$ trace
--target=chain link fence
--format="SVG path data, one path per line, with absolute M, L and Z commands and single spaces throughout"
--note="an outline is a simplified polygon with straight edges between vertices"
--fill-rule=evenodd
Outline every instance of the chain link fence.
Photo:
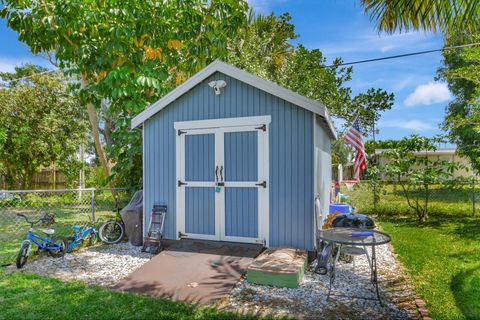
M 469 216 L 476 217 L 480 216 L 480 180 L 473 178 L 467 178 L 448 181 L 441 185 L 429 185 L 428 196 L 424 190 L 410 185 L 408 186 L 408 196 L 413 204 L 416 197 L 419 199 L 421 205 L 424 205 L 425 199 L 428 198 L 428 207 L 431 214 L 436 214 L 460 216 Z M 399 183 L 382 181 L 377 184 L 372 185 L 368 180 L 364 180 L 359 183 L 355 184 L 354 190 L 348 191 L 346 187 L 342 190 L 350 197 L 351 204 L 364 213 L 369 214 L 400 215 L 413 214 L 413 209 L 409 207 L 403 190 Z
M 23 213 L 32 221 L 36 221 L 45 214 L 50 214 L 54 216 L 55 224 L 48 226 L 43 226 L 39 224 L 34 227 L 35 233 L 42 234 L 42 229 L 53 228 L 56 234 L 65 235 L 71 234 L 73 225 L 79 225 L 83 226 L 90 225 L 94 222 L 97 228 L 105 221 L 116 217 L 117 211 L 127 204 L 132 194 L 130 190 L 123 188 L 112 189 L 108 188 L 92 189 L 35 190 L 0 191 L 0 265 L 5 265 L 13 262 L 19 249 L 21 243 L 25 238 L 30 226 L 23 217 L 17 216 L 17 213 Z

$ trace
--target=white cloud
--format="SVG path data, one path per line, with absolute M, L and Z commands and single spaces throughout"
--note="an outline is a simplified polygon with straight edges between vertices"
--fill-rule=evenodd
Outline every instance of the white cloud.
M 426 34 L 419 32 L 412 32 L 389 35 L 378 35 L 367 32 L 362 34 L 354 35 L 349 39 L 343 39 L 335 42 L 323 43 L 317 43 L 307 46 L 310 47 L 318 48 L 328 56 L 336 56 L 351 53 L 360 54 L 358 53 L 375 52 L 384 53 L 395 50 L 399 51 L 399 52 L 405 48 L 410 48 L 423 49 L 432 47 L 432 43 Z
M 252 7 L 256 13 L 266 14 L 270 14 L 272 11 L 272 6 L 274 5 L 283 3 L 287 1 L 288 0 L 247 0 L 248 4 Z
M 413 120 L 390 120 L 380 121 L 379 126 L 379 127 L 390 128 L 398 128 L 411 130 L 415 131 L 419 131 L 432 130 L 436 128 L 433 123 L 426 122 L 422 120 L 415 119 Z
M 380 50 L 382 53 L 390 51 L 396 48 L 396 46 L 394 45 L 386 45 L 382 47 L 381 46 Z
M 430 83 L 418 85 L 414 91 L 414 92 L 407 96 L 407 97 L 404 101 L 405 106 L 412 107 L 418 105 L 430 105 L 436 103 L 444 102 L 450 100 L 452 96 L 448 88 L 447 84 L 443 83 L 435 82 L 428 82 Z

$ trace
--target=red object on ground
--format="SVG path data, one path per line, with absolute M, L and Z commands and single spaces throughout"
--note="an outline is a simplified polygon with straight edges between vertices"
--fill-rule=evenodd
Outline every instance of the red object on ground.
M 181 240 L 175 242 L 113 287 L 117 290 L 141 293 L 156 297 L 163 297 L 198 304 L 209 304 L 228 295 L 233 287 L 240 279 L 254 259 L 262 250 L 262 245 L 195 240 Z

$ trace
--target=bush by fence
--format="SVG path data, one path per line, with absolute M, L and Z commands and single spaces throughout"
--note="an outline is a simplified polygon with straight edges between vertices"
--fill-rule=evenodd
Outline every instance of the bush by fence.
M 450 215 L 478 216 L 480 211 L 478 202 L 480 199 L 480 181 L 470 179 L 470 181 L 459 181 L 453 182 L 449 185 L 433 185 L 429 190 L 429 212 L 433 215 L 437 214 Z M 400 186 L 391 182 L 382 182 L 375 192 L 377 192 L 378 200 L 376 208 L 374 204 L 374 191 L 368 181 L 363 181 L 360 183 L 356 184 L 353 191 L 349 192 L 345 189 L 343 191 L 349 195 L 351 204 L 363 213 L 369 214 L 392 215 L 414 215 L 414 210 L 409 207 Z M 421 191 L 416 191 L 413 187 L 410 192 L 410 196 L 425 196 Z
M 57 234 L 66 235 L 70 234 L 72 225 L 90 225 L 93 220 L 98 228 L 102 222 L 116 216 L 116 208 L 123 208 L 129 201 L 132 192 L 126 189 L 104 189 L 74 189 L 52 190 L 32 190 L 0 191 L 0 265 L 7 264 L 13 262 L 21 243 L 26 236 L 29 226 L 23 218 L 16 215 L 18 213 L 23 213 L 33 220 L 39 219 L 45 213 L 53 214 L 56 222 L 51 226 Z M 39 224 L 35 229 L 36 233 L 42 233 L 42 228 Z

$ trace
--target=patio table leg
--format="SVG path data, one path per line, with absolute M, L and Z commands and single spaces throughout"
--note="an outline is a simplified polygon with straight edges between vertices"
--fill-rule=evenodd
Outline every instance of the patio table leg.
M 378 285 L 377 268 L 376 255 L 376 251 L 375 246 L 372 246 L 372 255 L 371 274 L 371 279 L 376 291 L 377 297 L 379 302 L 382 307 L 383 305 L 380 297 Z
M 336 273 L 336 264 L 339 258 L 340 253 L 342 245 L 340 245 L 342 244 L 338 245 L 337 251 L 334 259 L 331 271 L 330 277 L 329 290 L 327 296 L 327 301 L 329 300 L 333 284 L 334 284 Z

